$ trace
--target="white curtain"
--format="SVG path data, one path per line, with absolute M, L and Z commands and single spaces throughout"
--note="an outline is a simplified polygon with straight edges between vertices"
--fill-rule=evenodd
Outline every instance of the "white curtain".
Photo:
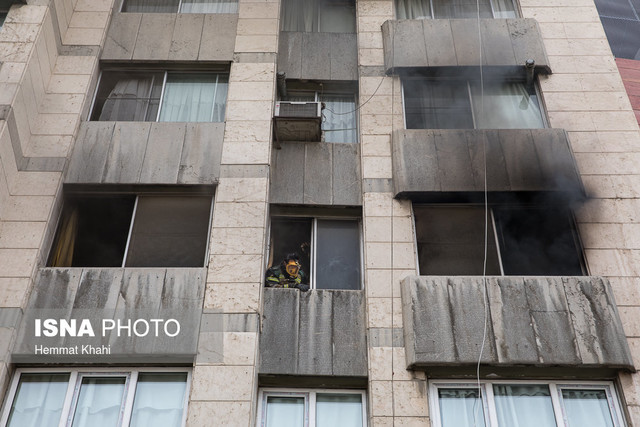
M 101 121 L 145 121 L 147 114 L 153 82 L 153 77 L 149 75 L 134 78 L 119 80 L 104 102 L 99 119 Z M 151 119 L 155 120 L 155 116 Z
M 57 427 L 60 419 L 69 378 L 69 374 L 22 374 L 8 420 L 7 427 Z
M 170 74 L 167 79 L 160 113 L 159 121 L 168 122 L 223 122 L 227 91 L 227 76 L 215 74 L 190 74 L 174 75 Z
M 514 5 L 512 0 L 491 0 L 493 7 L 494 14 L 494 18 L 516 18 L 516 11 L 515 13 Z
M 177 427 L 181 426 L 182 420 L 187 377 L 186 373 L 161 373 L 157 374 L 147 373 L 140 373 L 138 379 L 130 425 L 130 427 Z
M 555 427 L 556 425 L 551 398 L 548 386 L 544 385 L 494 385 L 494 396 L 497 416 L 498 418 L 498 425 L 502 426 L 517 427 Z
M 431 14 L 430 0 L 396 0 L 396 15 L 397 19 L 427 19 L 432 17 Z
M 183 0 L 181 6 L 180 12 L 185 13 L 219 13 L 223 14 L 228 13 L 237 13 L 238 8 L 238 4 L 237 0 Z
M 357 126 L 355 106 L 355 101 L 353 95 L 324 94 L 320 96 L 320 101 L 325 102 L 325 108 L 323 111 L 323 116 L 322 129 L 324 133 L 325 142 L 334 142 L 353 143 L 357 142 Z
M 362 408 L 361 395 L 318 394 L 316 401 L 316 427 L 362 427 L 363 423 L 362 416 Z
M 126 0 L 123 7 L 123 12 L 155 13 L 176 13 L 178 9 L 179 0 Z
M 282 31 L 309 32 L 318 32 L 318 24 L 317 13 L 319 0 L 282 0 L 283 15 L 282 16 L 283 21 L 282 26 Z
M 110 378 L 95 378 L 90 377 L 83 378 L 73 419 L 72 427 L 108 427 L 117 426 L 122 406 L 126 379 L 122 377 Z
M 472 99 L 476 128 L 481 129 L 517 129 L 544 128 L 544 123 L 536 95 L 529 93 L 523 83 L 485 83 L 482 91 L 478 82 L 471 85 L 472 93 Z
M 304 427 L 304 417 L 305 403 L 303 397 L 279 397 L 267 397 L 266 419 L 266 423 L 265 427 Z
M 581 427 L 585 426 L 594 427 L 614 427 L 611 414 L 609 410 L 606 394 L 603 390 L 585 390 L 563 389 L 562 394 L 563 400 L 569 427 Z
M 439 402 L 441 418 L 441 427 L 459 427 L 463 426 L 484 427 L 484 413 L 481 400 L 478 397 L 478 389 L 439 389 Z

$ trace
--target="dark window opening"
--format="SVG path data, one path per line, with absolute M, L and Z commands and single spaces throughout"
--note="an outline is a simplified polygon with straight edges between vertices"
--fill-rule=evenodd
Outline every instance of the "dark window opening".
M 487 252 L 486 275 L 557 275 L 576 276 L 585 274 L 584 263 L 575 225 L 569 209 L 562 207 L 495 206 L 488 209 L 487 234 Z M 482 275 L 484 270 L 485 246 L 485 209 L 481 206 L 423 206 L 414 206 L 420 272 L 424 275 Z
M 356 23 L 355 0 L 283 0 L 282 5 L 282 31 L 303 32 L 355 33 Z
M 357 290 L 361 288 L 360 223 L 358 219 L 327 219 L 288 217 L 273 217 L 271 224 L 271 254 L 269 266 L 278 265 L 287 254 L 294 252 L 299 255 L 301 267 L 310 282 L 310 287 L 318 289 L 336 289 Z
M 54 267 L 198 267 L 204 266 L 208 236 L 211 201 L 211 196 L 184 196 L 134 195 L 92 196 L 71 196 L 66 199 L 48 265 Z

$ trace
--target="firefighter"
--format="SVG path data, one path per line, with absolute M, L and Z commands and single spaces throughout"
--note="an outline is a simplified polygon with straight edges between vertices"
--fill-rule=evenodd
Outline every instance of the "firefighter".
M 279 265 L 270 267 L 266 273 L 265 287 L 290 288 L 297 288 L 301 291 L 305 292 L 309 290 L 309 286 L 306 282 L 306 277 L 300 265 L 298 253 L 289 253 L 282 261 Z

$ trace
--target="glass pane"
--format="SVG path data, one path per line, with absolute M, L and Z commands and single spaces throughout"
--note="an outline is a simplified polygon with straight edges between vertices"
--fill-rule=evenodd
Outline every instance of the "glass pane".
M 556 425 L 549 387 L 545 385 L 493 385 L 496 410 L 499 426 L 536 427 L 555 427 Z
M 222 95 L 218 94 L 217 74 L 172 74 L 168 75 L 165 87 L 160 114 L 158 121 L 165 122 L 219 122 L 224 120 L 224 106 L 226 102 L 226 82 L 222 84 Z
M 57 427 L 60 419 L 69 379 L 69 374 L 21 374 L 20 379 L 6 427 Z
M 181 426 L 183 415 L 187 376 L 187 373 L 140 373 L 138 377 L 131 419 L 130 427 L 144 427 L 148 426 L 159 427 L 177 427 Z
M 353 143 L 357 142 L 357 125 L 355 100 L 353 95 L 323 94 L 319 100 L 325 103 L 325 107 L 323 111 L 323 116 L 322 129 L 324 133 L 324 141 L 327 142 Z
M 474 115 L 477 129 L 515 129 L 544 128 L 544 123 L 534 88 L 528 88 L 522 83 L 499 82 L 485 83 L 482 90 L 478 82 L 471 82 Z
M 396 0 L 396 15 L 397 19 L 426 19 L 431 18 L 430 0 Z
M 164 78 L 164 72 L 154 72 L 104 71 L 101 75 L 91 120 L 110 121 L 155 121 L 157 116 L 157 109 Z
M 363 423 L 362 416 L 362 396 L 358 394 L 317 394 L 316 405 L 316 427 L 333 427 L 337 426 L 344 427 L 362 427 Z
M 316 289 L 348 289 L 355 290 L 361 287 L 360 273 L 361 269 L 359 221 L 355 220 L 317 220 L 316 263 Z
M 72 427 L 110 427 L 118 425 L 120 419 L 126 380 L 124 377 L 85 377 L 82 381 L 73 419 Z
M 282 12 L 282 31 L 307 32 L 318 32 L 318 20 L 317 11 L 320 0 L 282 0 L 281 8 Z
M 204 266 L 204 260 L 209 233 L 209 222 L 211 206 L 211 196 L 139 196 L 136 210 L 134 223 L 129 244 L 126 266 L 139 267 L 200 267 Z
M 562 389 L 562 395 L 567 420 L 569 427 L 580 427 L 584 426 L 595 427 L 612 427 L 614 426 L 605 391 L 603 390 L 590 390 Z
M 176 13 L 178 9 L 179 0 L 125 0 L 122 10 L 124 12 L 155 13 Z
M 301 269 L 304 279 L 307 279 L 302 282 L 308 284 L 310 268 L 310 249 L 312 220 L 309 218 L 273 218 L 271 224 L 271 234 L 269 267 L 280 265 L 287 255 L 291 253 L 297 253 L 300 259 Z
M 505 275 L 534 275 L 567 276 L 582 275 L 581 252 L 575 239 L 573 223 L 566 209 L 548 207 L 542 208 L 508 207 L 510 208 L 495 208 L 494 211 L 504 271 Z
M 437 19 L 449 19 L 453 18 L 460 19 L 477 18 L 478 14 L 478 4 L 480 8 L 480 18 L 491 18 L 493 17 L 489 0 L 432 0 L 434 11 L 434 17 Z
M 180 12 L 185 13 L 237 13 L 237 8 L 238 4 L 237 0 L 182 0 Z
M 441 82 L 430 80 L 408 79 L 403 81 L 406 125 L 407 129 L 473 129 L 474 127 L 467 85 L 460 82 Z
M 421 275 L 482 275 L 484 267 L 485 211 L 483 207 L 448 207 L 414 206 L 414 211 L 420 271 Z M 488 236 L 487 267 L 486 274 L 491 275 L 501 275 L 494 235 L 492 219 L 489 211 L 488 224 Z
M 484 416 L 484 411 L 482 401 L 478 398 L 479 394 L 478 389 L 450 389 L 440 388 L 438 391 L 441 422 L 441 427 L 455 427 L 468 426 L 485 427 Z
M 494 13 L 494 18 L 499 18 L 503 19 L 510 18 L 516 18 L 517 16 L 514 7 L 513 0 L 492 0 L 492 4 Z
M 355 33 L 356 22 L 355 3 L 353 0 L 321 0 L 319 11 L 319 32 L 344 33 Z
M 305 425 L 304 421 L 305 415 L 305 403 L 303 397 L 272 397 L 267 397 L 266 420 L 266 427 L 302 427 Z

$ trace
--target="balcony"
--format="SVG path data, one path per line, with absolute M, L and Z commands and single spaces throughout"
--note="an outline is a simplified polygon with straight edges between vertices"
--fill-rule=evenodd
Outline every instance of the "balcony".
M 545 368 L 545 372 L 552 368 L 571 368 L 584 371 L 588 368 L 635 371 L 633 363 L 611 289 L 607 280 L 600 277 L 577 277 L 491 276 L 486 278 L 487 292 L 487 316 L 488 326 L 482 363 L 496 367 L 523 367 Z M 432 371 L 457 366 L 475 367 L 478 361 L 484 330 L 483 278 L 478 276 L 417 276 L 405 278 L 402 283 L 402 293 L 404 336 L 408 368 Z

